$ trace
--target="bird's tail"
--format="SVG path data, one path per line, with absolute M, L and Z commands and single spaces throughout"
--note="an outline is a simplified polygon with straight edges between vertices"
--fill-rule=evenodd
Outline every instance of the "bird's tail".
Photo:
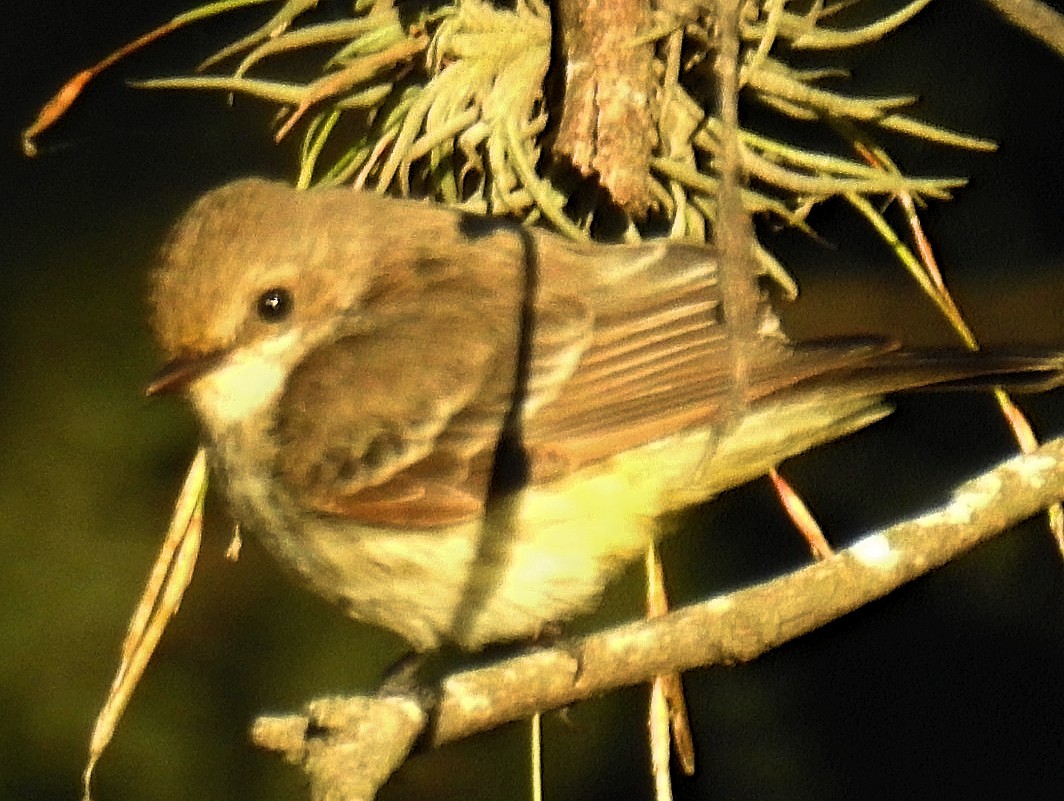
M 811 371 L 793 386 L 804 389 L 825 384 L 848 387 L 862 394 L 885 394 L 904 391 L 956 391 L 983 390 L 1001 387 L 1015 393 L 1043 392 L 1064 385 L 1064 351 L 1037 348 L 990 351 L 962 351 L 954 349 L 909 349 L 892 347 L 876 348 L 855 343 L 854 352 L 866 351 L 867 356 L 843 362 L 825 371 Z M 817 354 L 839 353 L 840 342 L 820 345 L 805 343 L 794 348 L 798 360 L 817 361 Z

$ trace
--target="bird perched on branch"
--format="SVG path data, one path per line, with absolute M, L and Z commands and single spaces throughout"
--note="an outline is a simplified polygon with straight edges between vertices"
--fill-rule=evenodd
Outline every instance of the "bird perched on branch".
M 211 191 L 195 203 L 174 228 L 153 278 L 153 326 L 168 363 L 148 391 L 187 391 L 202 427 L 210 458 L 234 517 L 309 587 L 354 617 L 390 629 L 421 651 L 448 641 L 473 650 L 495 641 L 522 638 L 592 608 L 609 581 L 661 533 L 656 518 L 764 474 L 781 460 L 870 424 L 890 411 L 883 394 L 923 386 L 1007 383 L 1043 387 L 1064 381 L 1064 353 L 992 355 L 944 351 L 906 351 L 876 338 L 797 344 L 788 341 L 767 301 L 760 304 L 754 341 L 741 342 L 744 380 L 737 381 L 732 325 L 717 286 L 717 256 L 710 248 L 666 241 L 629 245 L 577 244 L 543 231 L 421 203 L 343 189 L 298 191 L 278 183 L 246 178 Z

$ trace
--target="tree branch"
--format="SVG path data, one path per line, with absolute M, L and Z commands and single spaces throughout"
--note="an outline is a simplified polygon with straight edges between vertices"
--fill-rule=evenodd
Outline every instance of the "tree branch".
M 750 661 L 765 652 L 833 620 L 946 563 L 1064 497 L 1064 438 L 1058 438 L 1025 456 L 1014 457 L 957 487 L 945 506 L 865 536 L 836 556 L 766 582 L 674 611 L 663 617 L 628 624 L 445 678 L 424 744 L 435 747 L 540 712 L 568 705 L 620 687 L 644 682 L 659 673 Z M 261 746 L 283 753 L 309 773 L 314 799 L 371 799 L 377 787 L 351 790 L 336 778 L 366 771 L 367 757 L 391 761 L 373 768 L 381 783 L 401 762 L 426 723 L 411 700 L 385 697 L 312 701 L 305 715 L 258 719 L 252 737 Z M 383 720 L 404 720 L 386 753 L 379 736 L 359 743 L 360 732 L 385 730 Z
M 653 203 L 649 182 L 649 160 L 657 141 L 657 89 L 653 73 L 654 41 L 644 38 L 651 25 L 650 4 L 644 0 L 558 0 L 555 5 L 555 24 L 560 30 L 565 83 L 553 153 L 569 160 L 581 176 L 597 175 L 599 182 L 617 205 L 636 218 L 644 217 Z

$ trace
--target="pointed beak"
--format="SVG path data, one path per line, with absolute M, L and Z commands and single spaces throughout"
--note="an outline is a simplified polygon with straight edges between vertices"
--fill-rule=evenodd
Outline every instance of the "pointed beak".
M 225 352 L 218 352 L 177 358 L 168 363 L 160 370 L 146 387 L 145 394 L 149 396 L 179 392 L 188 387 L 193 381 L 213 368 L 224 357 Z

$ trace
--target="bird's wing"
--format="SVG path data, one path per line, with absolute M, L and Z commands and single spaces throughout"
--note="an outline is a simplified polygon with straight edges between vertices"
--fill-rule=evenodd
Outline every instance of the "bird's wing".
M 534 479 L 545 480 L 698 426 L 717 426 L 746 411 L 753 405 L 822 375 L 844 374 L 894 346 L 883 340 L 854 340 L 795 348 L 783 334 L 767 299 L 760 300 L 752 336 L 740 342 L 724 310 L 713 250 L 698 246 L 660 242 L 634 246 L 598 249 L 594 260 L 596 277 L 582 289 L 594 316 L 593 333 L 571 375 L 558 386 L 549 403 L 528 410 L 523 437 L 531 456 Z M 737 350 L 741 350 L 745 377 L 740 377 Z
M 320 346 L 292 371 L 273 430 L 277 446 L 277 472 L 299 502 L 311 510 L 350 517 L 370 524 L 425 527 L 444 525 L 475 517 L 483 511 L 494 450 L 510 412 L 518 379 L 520 311 L 516 292 L 481 297 L 464 287 L 435 287 L 423 297 L 397 304 L 393 300 L 379 322 Z M 558 298 L 538 319 L 534 362 L 521 398 L 531 409 L 549 402 L 573 368 L 589 337 L 592 321 L 585 305 L 574 299 Z M 336 392 L 348 393 L 350 403 L 336 403 Z
M 806 354 L 794 350 L 783 336 L 765 332 L 745 347 L 750 379 L 743 397 L 737 398 L 729 329 L 723 321 L 714 265 L 704 249 L 659 245 L 594 251 L 597 261 L 569 266 L 601 274 L 572 281 L 544 269 L 536 285 L 514 286 L 481 296 L 459 281 L 452 288 L 436 286 L 406 308 L 389 306 L 383 323 L 322 346 L 292 373 L 277 423 L 278 471 L 304 505 L 321 512 L 344 515 L 372 524 L 426 528 L 470 520 L 482 514 L 505 438 L 519 444 L 531 482 L 546 482 L 634 447 L 698 426 L 718 423 L 741 407 L 840 363 L 865 358 L 869 354 L 831 350 Z M 343 405 L 327 400 L 340 387 L 352 400 Z M 607 251 L 619 264 L 616 275 L 600 263 Z M 767 329 L 776 322 L 766 304 L 762 311 Z M 535 302 L 526 308 L 523 288 L 532 288 Z M 335 410 L 326 417 L 310 411 L 323 408 Z
M 584 290 L 595 317 L 594 333 L 573 373 L 550 402 L 529 416 L 525 437 L 533 453 L 540 454 L 541 476 L 580 467 L 693 427 L 718 422 L 754 396 L 791 352 L 785 337 L 776 334 L 777 322 L 767 303 L 760 305 L 757 338 L 743 348 L 750 366 L 751 394 L 736 396 L 734 340 L 723 311 L 714 252 L 705 247 L 660 242 L 598 250 L 593 278 Z
M 549 403 L 529 412 L 525 435 L 532 450 L 552 454 L 552 462 L 575 468 L 712 419 L 729 387 L 728 342 L 719 318 L 720 303 L 712 271 L 704 269 L 688 281 L 637 286 L 633 292 L 619 285 L 613 298 L 597 303 L 593 335 L 574 370 Z

